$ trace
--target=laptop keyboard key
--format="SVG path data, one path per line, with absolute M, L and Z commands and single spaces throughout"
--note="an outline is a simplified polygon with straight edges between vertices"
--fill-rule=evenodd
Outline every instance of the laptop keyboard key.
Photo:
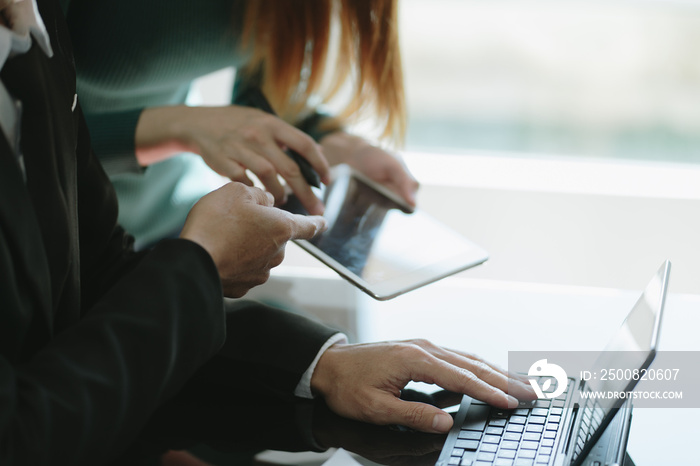
M 495 466 L 511 466 L 513 465 L 513 461 L 509 459 L 499 458 L 495 460 L 496 461 L 492 464 Z
M 474 440 L 480 440 L 481 438 L 482 432 L 478 431 L 471 431 L 461 430 L 458 436 L 459 439 Z
M 481 452 L 495 453 L 498 449 L 498 445 L 496 444 L 482 444 L 479 450 Z
M 458 448 L 471 451 L 475 451 L 478 447 L 479 443 L 479 441 L 475 440 L 457 440 L 455 443 L 455 448 Z
M 514 424 L 510 423 L 506 428 L 506 431 L 509 432 L 522 433 L 524 429 L 524 425 L 520 424 Z
M 465 430 L 483 431 L 485 429 L 489 413 L 491 408 L 486 405 L 471 405 L 467 413 L 467 418 L 461 428 Z

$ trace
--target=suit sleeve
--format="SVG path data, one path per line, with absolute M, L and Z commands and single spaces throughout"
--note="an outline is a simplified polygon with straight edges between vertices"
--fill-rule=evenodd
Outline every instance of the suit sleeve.
M 0 355 L 0 464 L 64 465 L 103 464 L 125 449 L 133 440 L 157 407 L 172 396 L 185 382 L 219 347 L 224 340 L 223 319 L 219 301 L 211 298 L 219 291 L 212 281 L 192 280 L 192 273 L 212 276 L 211 266 L 197 245 L 173 243 L 161 245 L 97 303 L 83 319 L 60 334 L 26 363 L 16 365 Z
M 311 431 L 309 414 L 299 417 L 289 414 L 298 407 L 310 406 L 309 401 L 294 396 L 294 390 L 300 378 L 325 342 L 336 331 L 324 325 L 288 311 L 247 300 L 225 300 L 227 337 L 224 347 L 191 378 L 176 397 L 158 410 L 128 456 L 144 454 L 156 454 L 171 449 L 183 449 L 203 443 L 222 450 L 280 449 L 285 451 L 318 450 Z M 261 432 L 283 432 L 283 435 L 260 435 Z M 232 419 L 244 419 L 244 422 L 231 422 Z
M 140 173 L 145 170 L 139 163 L 136 157 L 135 134 L 138 121 L 144 109 L 140 108 L 131 110 L 94 114 L 85 113 L 92 136 L 92 146 L 105 170 L 111 174 L 128 173 Z
M 227 369 L 228 364 L 233 364 L 236 368 L 246 367 L 246 377 L 250 383 L 262 385 L 281 394 L 292 396 L 299 381 L 327 340 L 338 331 L 311 319 L 284 310 L 271 307 L 252 301 L 239 301 L 227 300 L 226 307 L 227 342 L 211 363 L 219 374 L 223 374 L 225 383 L 234 385 L 240 382 L 240 369 L 234 371 Z

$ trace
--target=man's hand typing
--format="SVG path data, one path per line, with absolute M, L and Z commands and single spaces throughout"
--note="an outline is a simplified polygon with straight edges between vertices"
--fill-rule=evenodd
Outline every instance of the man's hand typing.
M 440 347 L 424 340 L 349 345 L 339 344 L 331 346 L 322 356 L 314 372 L 311 382 L 312 390 L 323 397 L 330 408 L 339 414 L 350 418 L 382 425 L 395 424 L 406 426 L 424 432 L 443 433 L 449 431 L 453 422 L 451 416 L 435 406 L 423 403 L 404 401 L 399 398 L 402 390 L 409 381 L 423 382 L 437 385 L 449 391 L 466 394 L 500 408 L 514 408 L 518 406 L 518 399 L 532 399 L 536 397 L 530 386 L 518 379 L 511 378 L 506 372 L 473 355 Z M 505 393 L 509 388 L 513 394 Z

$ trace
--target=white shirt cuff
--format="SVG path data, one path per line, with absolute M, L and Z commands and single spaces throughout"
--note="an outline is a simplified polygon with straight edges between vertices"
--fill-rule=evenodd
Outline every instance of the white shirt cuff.
M 302 398 L 311 399 L 315 398 L 312 393 L 310 384 L 313 373 L 318 362 L 325 351 L 332 345 L 340 342 L 345 343 L 348 341 L 347 336 L 341 333 L 337 333 L 330 337 L 320 349 L 315 358 L 302 376 L 294 391 L 294 395 Z

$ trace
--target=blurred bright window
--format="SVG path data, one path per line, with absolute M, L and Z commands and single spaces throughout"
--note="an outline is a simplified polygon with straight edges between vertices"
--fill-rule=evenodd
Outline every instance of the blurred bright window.
M 700 2 L 664 0 L 400 0 L 401 35 L 410 119 L 406 150 L 435 152 L 492 151 L 520 154 L 544 154 L 700 164 Z

